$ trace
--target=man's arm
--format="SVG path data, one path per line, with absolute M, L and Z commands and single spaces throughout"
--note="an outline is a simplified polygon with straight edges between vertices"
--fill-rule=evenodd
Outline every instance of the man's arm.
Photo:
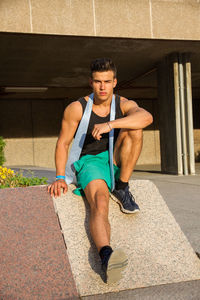
M 117 119 L 113 121 L 109 122 L 112 128 L 117 128 L 138 129 L 142 129 L 146 127 L 152 123 L 153 122 L 153 118 L 151 114 L 144 109 L 138 106 L 136 102 L 132 100 L 129 100 L 125 98 L 122 98 L 120 104 L 121 109 L 124 116 L 123 118 Z
M 77 128 L 82 116 L 82 107 L 80 103 L 81 102 L 75 101 L 77 102 L 73 102 L 69 105 L 67 107 L 64 112 L 63 116 L 61 129 L 60 134 L 57 141 L 55 153 L 56 175 L 60 175 L 65 176 L 65 168 L 68 157 L 68 155 L 69 147 L 72 141 Z M 66 193 L 68 189 L 65 181 L 61 179 L 54 182 L 50 185 L 48 187 L 48 193 L 49 191 L 52 197 L 54 194 L 56 198 L 56 196 L 60 196 L 62 188 L 65 194 Z
M 125 98 L 121 98 L 120 106 L 124 117 L 105 123 L 99 124 L 95 124 L 92 134 L 95 139 L 100 140 L 103 133 L 108 133 L 111 129 L 116 128 L 123 129 L 121 128 L 132 129 L 142 129 L 146 127 L 152 123 L 153 122 L 153 118 L 151 114 L 144 109 L 138 106 L 136 102 Z

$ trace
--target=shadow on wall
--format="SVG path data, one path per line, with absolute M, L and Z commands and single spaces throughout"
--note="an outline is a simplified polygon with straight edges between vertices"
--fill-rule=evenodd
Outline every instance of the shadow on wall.
M 48 100 L 29 100 L 24 99 L 20 100 L 0 100 L 0 122 L 1 134 L 5 139 L 24 138 L 29 138 L 36 137 L 34 138 L 47 137 L 58 137 L 61 125 L 62 118 L 64 110 L 69 102 L 64 99 L 54 100 L 56 99 Z M 137 102 L 138 104 L 153 114 L 154 118 L 154 123 L 149 126 L 146 130 L 153 130 L 158 129 L 157 114 L 158 116 L 156 101 L 154 100 L 142 100 Z
M 195 162 L 200 162 L 200 151 L 196 151 L 195 156 Z
M 1 135 L 5 138 L 21 138 L 44 137 L 57 137 L 59 133 L 61 124 L 62 117 L 65 106 L 65 100 L 24 100 L 0 100 L 0 121 Z

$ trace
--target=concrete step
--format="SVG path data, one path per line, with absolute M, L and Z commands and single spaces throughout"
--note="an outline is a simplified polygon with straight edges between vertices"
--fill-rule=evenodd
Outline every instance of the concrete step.
M 72 191 L 74 187 L 70 185 L 68 193 L 58 198 L 54 199 L 55 208 L 59 218 L 67 249 L 67 253 L 78 292 L 81 297 L 136 289 L 196 280 L 200 280 L 200 261 L 164 201 L 155 185 L 150 180 L 136 180 L 130 182 L 130 188 L 136 196 L 136 201 L 139 205 L 141 209 L 140 213 L 133 215 L 128 215 L 121 213 L 118 205 L 114 201 L 110 200 L 110 207 L 109 218 L 111 225 L 111 246 L 114 248 L 123 248 L 129 258 L 129 263 L 122 280 L 116 284 L 108 285 L 103 281 L 104 275 L 101 270 L 101 266 L 99 257 L 95 247 L 91 239 L 89 231 L 89 209 L 87 201 L 81 197 L 74 195 Z

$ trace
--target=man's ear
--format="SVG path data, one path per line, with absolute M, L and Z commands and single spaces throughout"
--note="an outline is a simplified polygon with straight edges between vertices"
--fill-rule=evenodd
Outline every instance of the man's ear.
M 114 84 L 113 88 L 115 88 L 117 84 L 117 78 L 114 78 Z
M 93 81 L 91 77 L 89 79 L 89 84 L 91 88 L 92 86 Z

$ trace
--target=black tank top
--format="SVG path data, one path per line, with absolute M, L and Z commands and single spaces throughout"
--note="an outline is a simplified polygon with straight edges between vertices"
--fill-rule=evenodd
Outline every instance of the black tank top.
M 86 136 L 81 154 L 81 156 L 89 154 L 94 155 L 96 155 L 109 149 L 109 133 L 107 133 L 103 134 L 101 139 L 100 140 L 100 141 L 94 139 L 92 135 L 92 131 L 95 124 L 98 124 L 108 122 L 110 119 L 110 114 L 109 114 L 105 117 L 101 117 L 96 114 L 92 111 L 88 127 L 88 130 Z M 116 94 L 116 114 L 115 119 L 123 118 L 123 114 L 120 107 L 120 96 Z M 77 99 L 81 104 L 84 112 L 87 102 L 84 98 Z M 118 136 L 120 129 L 115 129 L 114 132 L 114 144 Z

